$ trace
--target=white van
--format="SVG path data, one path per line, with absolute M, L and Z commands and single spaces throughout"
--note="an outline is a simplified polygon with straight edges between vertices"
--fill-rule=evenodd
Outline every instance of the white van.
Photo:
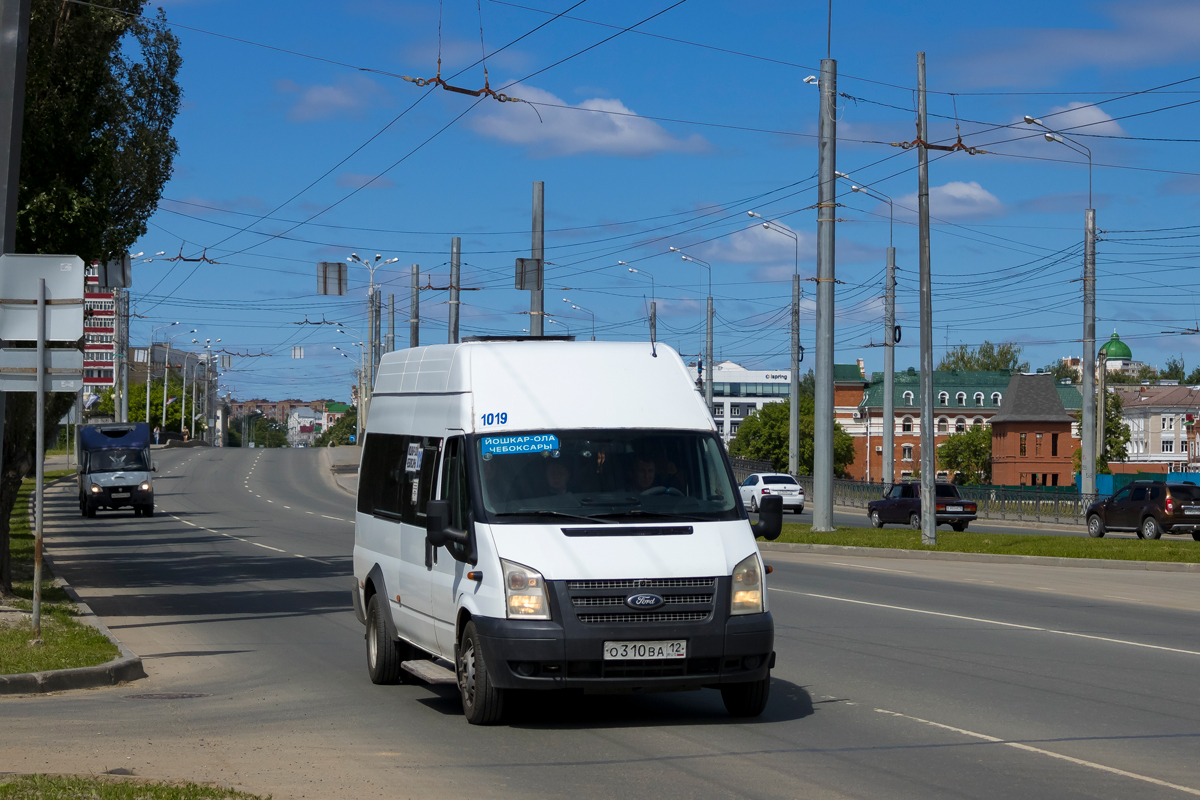
M 508 689 L 663 690 L 718 687 L 730 714 L 755 717 L 766 707 L 773 659 L 773 625 L 755 536 L 778 537 L 783 511 L 776 497 L 763 497 L 760 521 L 751 526 L 711 415 L 678 354 L 662 344 L 580 342 L 512 339 L 414 348 L 386 354 L 380 365 L 366 429 L 360 470 L 353 556 L 355 612 L 366 628 L 368 670 L 374 683 L 395 683 L 413 674 L 435 682 L 457 682 L 470 723 L 498 723 Z

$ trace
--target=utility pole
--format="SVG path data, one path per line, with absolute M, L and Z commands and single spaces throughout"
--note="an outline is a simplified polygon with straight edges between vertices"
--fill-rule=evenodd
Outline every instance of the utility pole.
M 920 375 L 920 403 L 921 483 L 920 491 L 921 507 L 921 537 L 923 545 L 937 545 L 935 484 L 936 478 L 936 458 L 933 421 L 933 348 L 928 159 L 927 142 L 928 133 L 926 103 L 926 85 L 925 52 L 919 52 L 917 61 L 918 69 L 918 168 L 919 188 L 918 194 L 919 232 Z
M 368 387 L 373 386 L 372 376 L 374 360 L 374 338 L 375 322 L 374 317 L 375 313 L 374 292 L 373 286 L 368 293 L 368 315 L 365 339 L 366 350 L 363 367 L 364 371 L 364 379 Z
M 656 301 L 651 301 L 650 308 L 649 326 L 652 345 L 656 342 Z
M 1106 368 L 1107 354 L 1101 351 L 1097 358 L 1097 403 L 1095 419 L 1096 427 L 1095 452 L 1095 461 L 1104 461 L 1106 430 Z
M 395 295 L 389 292 L 388 299 L 388 330 L 386 346 L 388 352 L 393 352 L 395 349 Z
M 832 515 L 833 499 L 834 390 L 833 386 L 835 277 L 836 133 L 835 101 L 837 95 L 835 59 L 822 59 L 820 81 L 819 136 L 818 236 L 817 240 L 818 262 L 816 323 L 816 344 L 814 436 L 813 531 L 829 532 L 834 530 Z
M 16 252 L 18 197 L 28 43 L 31 14 L 31 0 L 0 0 L 0 254 Z M 4 428 L 6 405 L 4 392 L 0 392 L 0 455 L 3 450 Z
M 1095 387 L 1095 285 L 1096 281 L 1095 264 L 1095 210 L 1089 207 L 1085 212 L 1084 288 L 1084 325 L 1082 371 L 1082 393 L 1083 397 L 1081 441 L 1081 493 L 1086 496 L 1096 494 L 1096 474 L 1097 458 L 1102 449 L 1097 450 L 1103 424 L 1097 425 L 1098 414 Z M 1103 415 L 1103 405 L 1099 405 L 1101 420 Z
M 792 285 L 791 332 L 790 410 L 789 417 L 789 472 L 794 478 L 799 476 L 799 389 L 800 383 L 799 322 L 800 280 L 798 273 L 794 273 Z
M 461 237 L 452 237 L 451 248 L 448 324 L 448 344 L 459 344 L 460 285 L 461 261 Z M 537 229 L 535 225 L 534 233 L 535 239 L 537 235 Z
M 706 343 L 706 353 L 705 357 L 706 363 L 705 398 L 710 415 L 712 413 L 713 391 L 713 374 L 714 370 L 713 357 L 713 329 L 714 309 L 710 286 L 710 294 L 707 299 L 707 320 Z
M 419 265 L 413 264 L 411 268 L 411 282 L 410 321 L 410 347 L 419 347 Z
M 161 437 L 160 441 L 165 442 L 165 435 L 167 428 L 166 418 L 167 398 L 169 387 L 170 356 L 171 344 L 170 339 L 167 339 L 164 362 L 162 415 L 160 422 Z
M 374 314 L 374 327 L 373 336 L 375 347 L 374 351 L 373 372 L 373 376 L 376 372 L 382 356 L 382 289 L 375 289 L 373 300 Z
M 895 327 L 895 247 L 889 246 L 887 250 L 887 262 L 885 304 L 885 330 L 883 408 L 883 469 L 882 474 L 883 483 L 889 486 L 895 483 L 894 434 L 895 421 L 894 417 Z
M 534 337 L 544 336 L 544 276 L 545 272 L 544 251 L 544 181 L 534 181 L 533 186 L 533 211 L 531 256 L 537 262 L 537 278 L 531 292 L 530 321 L 530 335 Z

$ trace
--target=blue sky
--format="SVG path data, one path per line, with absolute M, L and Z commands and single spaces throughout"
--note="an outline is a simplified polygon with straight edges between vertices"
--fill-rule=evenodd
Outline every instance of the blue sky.
M 348 296 L 316 296 L 315 263 L 378 254 L 400 261 L 375 276 L 396 299 L 397 339 L 407 343 L 411 264 L 419 264 L 422 286 L 446 286 L 451 235 L 463 239 L 464 308 L 462 334 L 519 332 L 528 325 L 529 294 L 513 289 L 514 258 L 528 255 L 532 181 L 546 181 L 548 331 L 591 337 L 592 315 L 572 310 L 563 298 L 594 313 L 597 339 L 645 339 L 650 282 L 616 263 L 622 260 L 653 275 L 661 340 L 694 357 L 702 339 L 707 273 L 668 250 L 672 245 L 712 263 L 716 353 L 750 367 L 785 368 L 794 240 L 754 224 L 751 209 L 797 233 L 801 277 L 815 273 L 817 89 L 802 80 L 817 71 L 826 50 L 827 3 L 687 0 L 633 31 L 575 55 L 671 4 L 590 0 L 496 54 L 573 4 L 543 0 L 279 2 L 176 0 L 163 5 L 182 42 L 185 106 L 174 127 L 180 147 L 176 171 L 137 251 L 167 255 L 135 266 L 133 342 L 173 320 L 239 355 L 222 381 L 239 397 L 348 398 L 355 366 L 333 347 L 354 351 L 355 338 L 296 322 L 327 319 L 365 331 L 366 269 L 351 269 Z M 1082 350 L 1082 219 L 1089 187 L 1086 159 L 1060 144 L 1047 143 L 1021 117 L 1032 113 L 1091 148 L 1098 227 L 1098 338 L 1118 330 L 1140 360 L 1161 366 L 1172 353 L 1198 365 L 1197 338 L 1160 332 L 1195 326 L 1200 312 L 1190 280 L 1199 246 L 1200 5 L 1188 2 L 959 4 L 934 14 L 925 2 L 834 2 L 832 49 L 839 71 L 838 169 L 895 199 L 900 369 L 918 364 L 916 154 L 888 144 L 913 139 L 917 50 L 926 51 L 932 135 L 952 141 L 957 116 L 965 143 L 992 151 L 986 155 L 937 154 L 931 162 L 935 356 L 960 343 L 1016 341 L 1034 367 Z M 838 194 L 836 360 L 882 367 L 882 320 L 883 267 L 889 231 L 887 206 L 841 186 Z M 433 77 L 440 47 L 443 77 L 471 90 L 482 87 L 480 16 L 491 87 L 532 103 L 500 103 L 418 86 L 394 76 Z M 446 341 L 447 292 L 420 291 L 421 343 Z M 813 353 L 813 283 L 805 282 L 801 342 Z M 219 264 L 165 260 L 180 253 Z

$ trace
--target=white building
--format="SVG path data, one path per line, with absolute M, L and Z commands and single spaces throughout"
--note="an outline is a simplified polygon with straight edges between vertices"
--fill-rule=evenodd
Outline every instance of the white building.
M 294 447 L 302 445 L 306 446 L 311 445 L 316 435 L 316 425 L 321 419 L 321 415 L 310 408 L 303 407 L 292 410 L 287 419 L 288 432 L 287 437 L 289 445 Z

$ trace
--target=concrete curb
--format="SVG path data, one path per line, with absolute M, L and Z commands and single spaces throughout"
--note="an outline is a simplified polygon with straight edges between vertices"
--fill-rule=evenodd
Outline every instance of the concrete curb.
M 142 659 L 131 652 L 99 619 L 73 588 L 63 580 L 50 555 L 44 551 L 43 558 L 56 577 L 55 584 L 62 587 L 81 612 L 77 620 L 96 629 L 106 636 L 118 649 L 121 656 L 103 664 L 87 667 L 44 671 L 11 675 L 0 675 L 0 695 L 44 693 L 115 685 L 119 683 L 148 677 L 143 668 Z M 72 477 L 65 476 L 49 483 L 47 487 L 53 486 Z
M 1021 530 L 1049 530 L 1061 532 L 1077 533 L 1086 532 L 1086 528 L 1083 524 L 1075 525 L 1070 525 L 1063 523 L 1055 523 L 1001 519 L 993 519 L 981 517 L 972 523 L 972 525 L 985 525 L 997 527 L 1006 527 Z M 867 519 L 866 508 L 841 506 L 835 506 L 833 510 L 849 514 L 858 514 Z M 905 526 L 897 524 L 897 528 Z
M 771 552 L 802 552 L 827 555 L 862 556 L 881 558 L 966 562 L 1001 563 L 1080 568 L 1200 573 L 1200 563 L 1131 561 L 1121 560 L 973 553 L 966 553 L 798 543 L 758 542 L 760 551 Z
M 340 476 L 351 477 L 357 482 L 358 478 L 359 462 L 333 463 L 332 448 L 320 448 L 323 450 L 322 457 L 328 469 L 327 476 L 331 483 L 340 490 L 353 497 L 357 497 L 357 491 L 351 490 L 341 483 Z M 347 445 L 352 448 L 356 445 Z

